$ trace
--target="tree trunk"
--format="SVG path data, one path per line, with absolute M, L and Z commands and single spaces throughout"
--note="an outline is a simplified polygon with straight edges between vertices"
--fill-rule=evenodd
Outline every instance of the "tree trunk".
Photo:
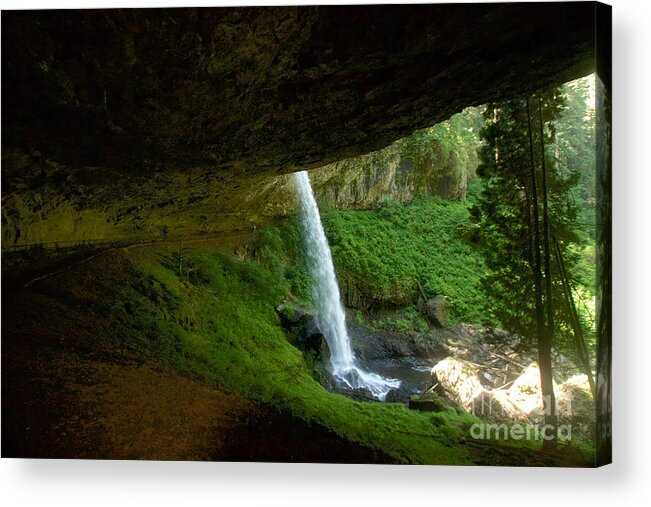
M 566 270 L 560 247 L 556 238 L 553 238 L 557 263 L 568 307 L 568 311 L 570 315 L 570 319 L 573 330 L 574 339 L 577 357 L 583 371 L 587 376 L 593 398 L 596 400 L 596 390 L 595 381 L 592 372 L 588 351 L 580 321 L 572 295 L 572 289 L 570 280 Z
M 545 345 L 544 350 L 545 360 L 549 367 L 550 374 L 547 378 L 548 383 L 547 390 L 550 394 L 548 407 L 546 413 L 552 413 L 548 422 L 556 428 L 557 424 L 555 394 L 553 390 L 553 385 L 551 356 L 554 330 L 554 317 L 552 295 L 551 252 L 550 246 L 549 215 L 547 184 L 547 171 L 545 147 L 542 101 L 540 95 L 538 98 L 539 122 L 539 129 L 541 153 L 541 157 L 543 216 L 543 244 L 544 266 L 545 288 L 545 305 L 547 317 L 547 324 L 545 338 Z
M 551 344 L 548 338 L 547 327 L 545 323 L 545 311 L 543 303 L 542 270 L 539 209 L 532 126 L 531 120 L 530 100 L 527 96 L 527 109 L 528 131 L 530 150 L 532 195 L 533 200 L 534 236 L 534 263 L 531 267 L 534 280 L 535 299 L 536 328 L 542 393 L 545 411 L 545 425 L 552 433 L 546 433 L 547 438 L 543 441 L 543 447 L 554 447 L 556 443 L 556 423 L 555 404 L 551 358 Z

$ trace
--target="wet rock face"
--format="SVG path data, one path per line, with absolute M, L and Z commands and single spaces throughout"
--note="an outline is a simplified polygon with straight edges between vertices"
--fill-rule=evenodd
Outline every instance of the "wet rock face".
M 234 211 L 260 178 L 322 165 L 378 149 L 418 128 L 430 126 L 467 106 L 510 97 L 588 74 L 593 66 L 594 5 L 587 3 L 549 4 L 526 4 L 198 9 L 177 9 L 4 12 L 2 36 L 3 157 L 19 152 L 33 158 L 27 166 L 3 162 L 3 194 L 30 191 L 43 196 L 63 196 L 72 209 L 64 211 L 71 229 L 79 228 L 77 211 L 84 210 L 93 224 L 91 234 L 113 235 L 112 220 L 146 238 L 170 222 L 158 217 L 149 229 L 148 217 L 180 205 L 194 233 L 206 227 L 202 204 L 213 198 L 223 214 Z M 123 210 L 105 202 L 104 194 L 126 201 Z M 17 186 L 11 182 L 26 171 L 31 177 Z M 56 169 L 33 170 L 40 164 L 57 164 Z M 226 193 L 216 197 L 210 184 Z M 25 202 L 25 207 L 40 207 L 40 203 Z M 181 202 L 164 206 L 181 195 Z
M 327 341 L 318 328 L 316 321 L 316 316 L 310 311 L 296 304 L 284 303 L 277 307 L 276 311 L 280 319 L 281 324 L 289 341 L 295 346 L 304 352 L 312 353 L 315 359 L 320 362 L 328 362 L 330 355 L 330 350 Z

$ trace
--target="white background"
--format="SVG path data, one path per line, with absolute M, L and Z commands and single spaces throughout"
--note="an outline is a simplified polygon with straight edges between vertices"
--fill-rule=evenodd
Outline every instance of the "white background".
M 651 250 L 649 243 L 651 190 L 649 154 L 651 150 L 649 96 L 649 62 L 651 58 L 651 23 L 647 0 L 613 0 L 614 152 L 614 256 L 614 464 L 601 469 L 564 469 L 478 468 L 334 465 L 130 462 L 55 460 L 0 460 L 0 493 L 5 505 L 204 505 L 351 505 L 488 505 L 505 506 L 651 505 L 651 419 L 649 410 L 651 389 L 651 359 L 649 321 L 651 315 L 650 280 Z M 0 2 L 3 8 L 107 7 L 130 6 L 128 2 L 109 0 L 74 2 L 27 1 Z M 154 0 L 136 3 L 140 6 L 225 5 L 215 2 Z

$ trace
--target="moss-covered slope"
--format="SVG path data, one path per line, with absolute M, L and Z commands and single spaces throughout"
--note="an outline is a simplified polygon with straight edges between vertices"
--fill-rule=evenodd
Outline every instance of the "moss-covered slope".
M 130 389 L 139 389 L 128 382 L 119 382 L 113 374 L 83 377 L 76 374 L 73 365 L 90 361 L 112 366 L 144 364 L 185 376 L 210 389 L 216 389 L 277 409 L 310 426 L 325 429 L 335 438 L 343 439 L 369 450 L 364 461 L 391 460 L 408 463 L 468 464 L 487 461 L 477 447 L 462 443 L 474 418 L 452 410 L 436 414 L 412 412 L 403 405 L 358 402 L 329 392 L 316 382 L 300 351 L 287 342 L 274 309 L 278 302 L 291 297 L 289 283 L 262 259 L 239 261 L 229 254 L 217 253 L 213 244 L 181 249 L 177 245 L 157 248 L 145 247 L 112 251 L 23 288 L 15 287 L 13 302 L 3 305 L 3 402 L 9 411 L 25 405 L 50 407 L 44 418 L 36 417 L 36 423 L 82 455 L 98 457 L 92 440 L 85 441 L 90 414 L 106 413 L 106 399 L 99 395 L 86 400 L 87 411 L 78 412 L 79 389 L 73 389 L 70 396 L 61 395 L 86 382 L 88 389 L 95 389 L 109 378 L 118 383 L 123 399 L 129 398 Z M 30 440 L 29 427 L 13 427 L 17 417 L 3 418 L 3 446 L 31 446 L 31 456 L 46 452 L 48 442 Z M 34 357 L 64 357 L 68 367 L 53 376 L 57 361 L 44 360 L 36 370 L 29 365 Z M 145 418 L 132 427 L 149 434 L 153 445 L 160 430 L 159 425 L 142 428 L 150 420 Z M 104 416 L 94 431 L 105 436 L 116 416 Z M 513 459 L 540 461 L 531 451 L 514 450 Z M 318 459 L 338 461 L 326 453 Z M 164 392 L 161 403 L 174 395 Z M 138 417 L 138 406 L 129 409 Z M 120 375 L 138 373 L 121 370 Z M 151 376 L 145 369 L 142 378 Z

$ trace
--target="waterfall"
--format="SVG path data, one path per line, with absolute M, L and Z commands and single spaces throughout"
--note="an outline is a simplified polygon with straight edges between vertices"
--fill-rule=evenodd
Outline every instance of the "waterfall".
M 345 322 L 345 315 L 336 278 L 330 249 L 322 226 L 319 212 L 306 170 L 294 175 L 300 201 L 301 222 L 303 229 L 306 248 L 308 268 L 311 279 L 313 300 L 315 306 L 317 323 L 330 348 L 330 364 L 332 373 L 337 381 L 350 388 L 367 388 L 377 399 L 384 400 L 387 393 L 400 385 L 400 380 L 386 379 L 376 374 L 365 371 L 358 366 L 353 353 Z

